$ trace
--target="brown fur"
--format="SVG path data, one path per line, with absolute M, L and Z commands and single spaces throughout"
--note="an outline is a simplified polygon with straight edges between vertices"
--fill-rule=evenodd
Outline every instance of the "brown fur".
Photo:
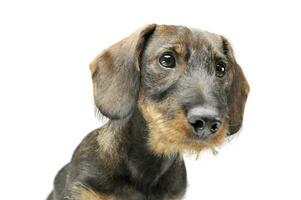
M 98 154 L 100 158 L 100 159 L 105 160 L 107 161 L 106 166 L 111 167 L 119 163 L 120 159 L 120 151 L 122 151 L 121 146 L 124 135 L 122 133 L 122 128 L 118 128 L 123 126 L 124 125 L 116 126 L 116 123 L 121 123 L 117 121 L 115 122 L 111 122 L 107 124 L 103 127 L 99 129 L 98 130 L 97 140 L 98 144 Z
M 116 200 L 116 198 L 115 197 L 101 194 L 98 194 L 92 190 L 86 187 L 82 187 L 80 191 L 79 199 L 77 200 Z
M 226 130 L 223 124 L 219 131 L 205 141 L 201 141 L 197 139 L 195 135 L 192 133 L 191 128 L 183 111 L 179 108 L 175 108 L 175 112 L 174 117 L 170 119 L 165 116 L 164 108 L 161 104 L 156 105 L 153 103 L 150 104 L 142 100 L 139 101 L 139 106 L 148 125 L 149 136 L 148 141 L 149 147 L 155 154 L 159 155 L 172 156 L 180 152 L 184 152 L 197 153 L 204 149 L 211 149 L 217 146 L 222 144 L 225 138 L 226 134 Z
M 185 165 L 182 154 L 185 152 L 198 154 L 202 150 L 213 149 L 223 143 L 228 133 L 232 134 L 238 131 L 242 122 L 244 108 L 249 89 L 248 84 L 240 67 L 236 62 L 230 44 L 224 37 L 214 34 L 181 26 L 156 25 L 152 24 L 138 30 L 128 37 L 118 42 L 105 50 L 94 59 L 90 65 L 92 77 L 94 98 L 96 106 L 102 114 L 110 119 L 104 126 L 93 131 L 83 140 L 74 153 L 71 161 L 61 169 L 55 179 L 54 189 L 49 196 L 47 200 L 139 200 L 143 199 L 162 200 L 179 200 L 183 198 L 187 186 Z M 194 121 L 188 122 L 189 110 L 194 106 L 203 106 L 222 107 L 223 112 L 219 114 L 219 118 L 215 118 L 221 126 L 207 135 L 197 134 Z M 215 69 L 208 70 L 221 58 L 229 61 L 229 70 L 225 80 L 221 79 L 216 80 L 214 74 Z M 170 69 L 166 69 L 159 64 L 161 56 L 168 51 L 175 55 L 177 67 Z M 214 94 L 220 90 L 226 93 Z M 214 96 L 222 97 L 217 100 Z

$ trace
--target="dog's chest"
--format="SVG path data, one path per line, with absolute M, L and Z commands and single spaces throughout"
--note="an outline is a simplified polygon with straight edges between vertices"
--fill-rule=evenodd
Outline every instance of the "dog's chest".
M 175 160 L 170 160 L 166 162 L 157 163 L 149 163 L 148 167 L 145 164 L 141 165 L 138 164 L 129 160 L 128 164 L 129 176 L 127 178 L 129 181 L 127 185 L 123 189 L 123 194 L 121 199 L 146 200 L 159 200 L 180 199 L 184 192 L 186 188 L 186 172 L 185 167 L 176 164 Z

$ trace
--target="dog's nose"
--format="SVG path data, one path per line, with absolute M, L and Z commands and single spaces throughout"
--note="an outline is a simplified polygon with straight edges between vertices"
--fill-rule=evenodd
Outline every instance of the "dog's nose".
M 194 107 L 196 108 L 194 108 L 190 109 L 187 114 L 187 117 L 188 121 L 191 125 L 194 131 L 194 133 L 201 137 L 205 137 L 209 135 L 213 134 L 217 132 L 221 125 L 221 121 L 219 117 L 218 116 L 218 112 L 213 108 Z

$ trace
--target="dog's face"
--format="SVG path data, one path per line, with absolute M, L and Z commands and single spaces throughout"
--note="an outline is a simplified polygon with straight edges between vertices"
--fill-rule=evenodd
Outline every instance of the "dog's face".
M 94 85 L 94 93 L 96 105 L 105 116 L 114 119 L 120 119 L 127 118 L 132 114 L 136 107 L 140 110 L 147 123 L 149 131 L 148 141 L 150 149 L 157 154 L 171 155 L 182 150 L 198 152 L 205 148 L 213 148 L 222 143 L 226 136 L 237 132 L 241 128 L 244 106 L 249 90 L 248 84 L 241 69 L 235 60 L 232 49 L 229 43 L 224 37 L 195 29 L 190 29 L 181 26 L 149 25 L 106 50 L 92 62 L 91 68 Z

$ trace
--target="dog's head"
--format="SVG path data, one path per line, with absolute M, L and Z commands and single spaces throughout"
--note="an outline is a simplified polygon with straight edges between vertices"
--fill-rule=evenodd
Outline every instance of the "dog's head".
M 242 123 L 244 108 L 249 90 L 248 84 L 239 65 L 236 63 L 231 46 L 227 40 L 222 36 L 194 29 L 178 26 L 156 25 L 149 25 L 141 29 L 102 52 L 90 65 L 93 81 L 95 104 L 103 115 L 114 120 L 129 118 L 137 107 L 141 112 L 147 123 L 149 134 L 148 140 L 150 149 L 155 153 L 161 155 L 169 155 L 182 150 L 197 152 L 205 148 L 212 148 L 222 143 L 226 136 L 236 133 L 240 128 Z

